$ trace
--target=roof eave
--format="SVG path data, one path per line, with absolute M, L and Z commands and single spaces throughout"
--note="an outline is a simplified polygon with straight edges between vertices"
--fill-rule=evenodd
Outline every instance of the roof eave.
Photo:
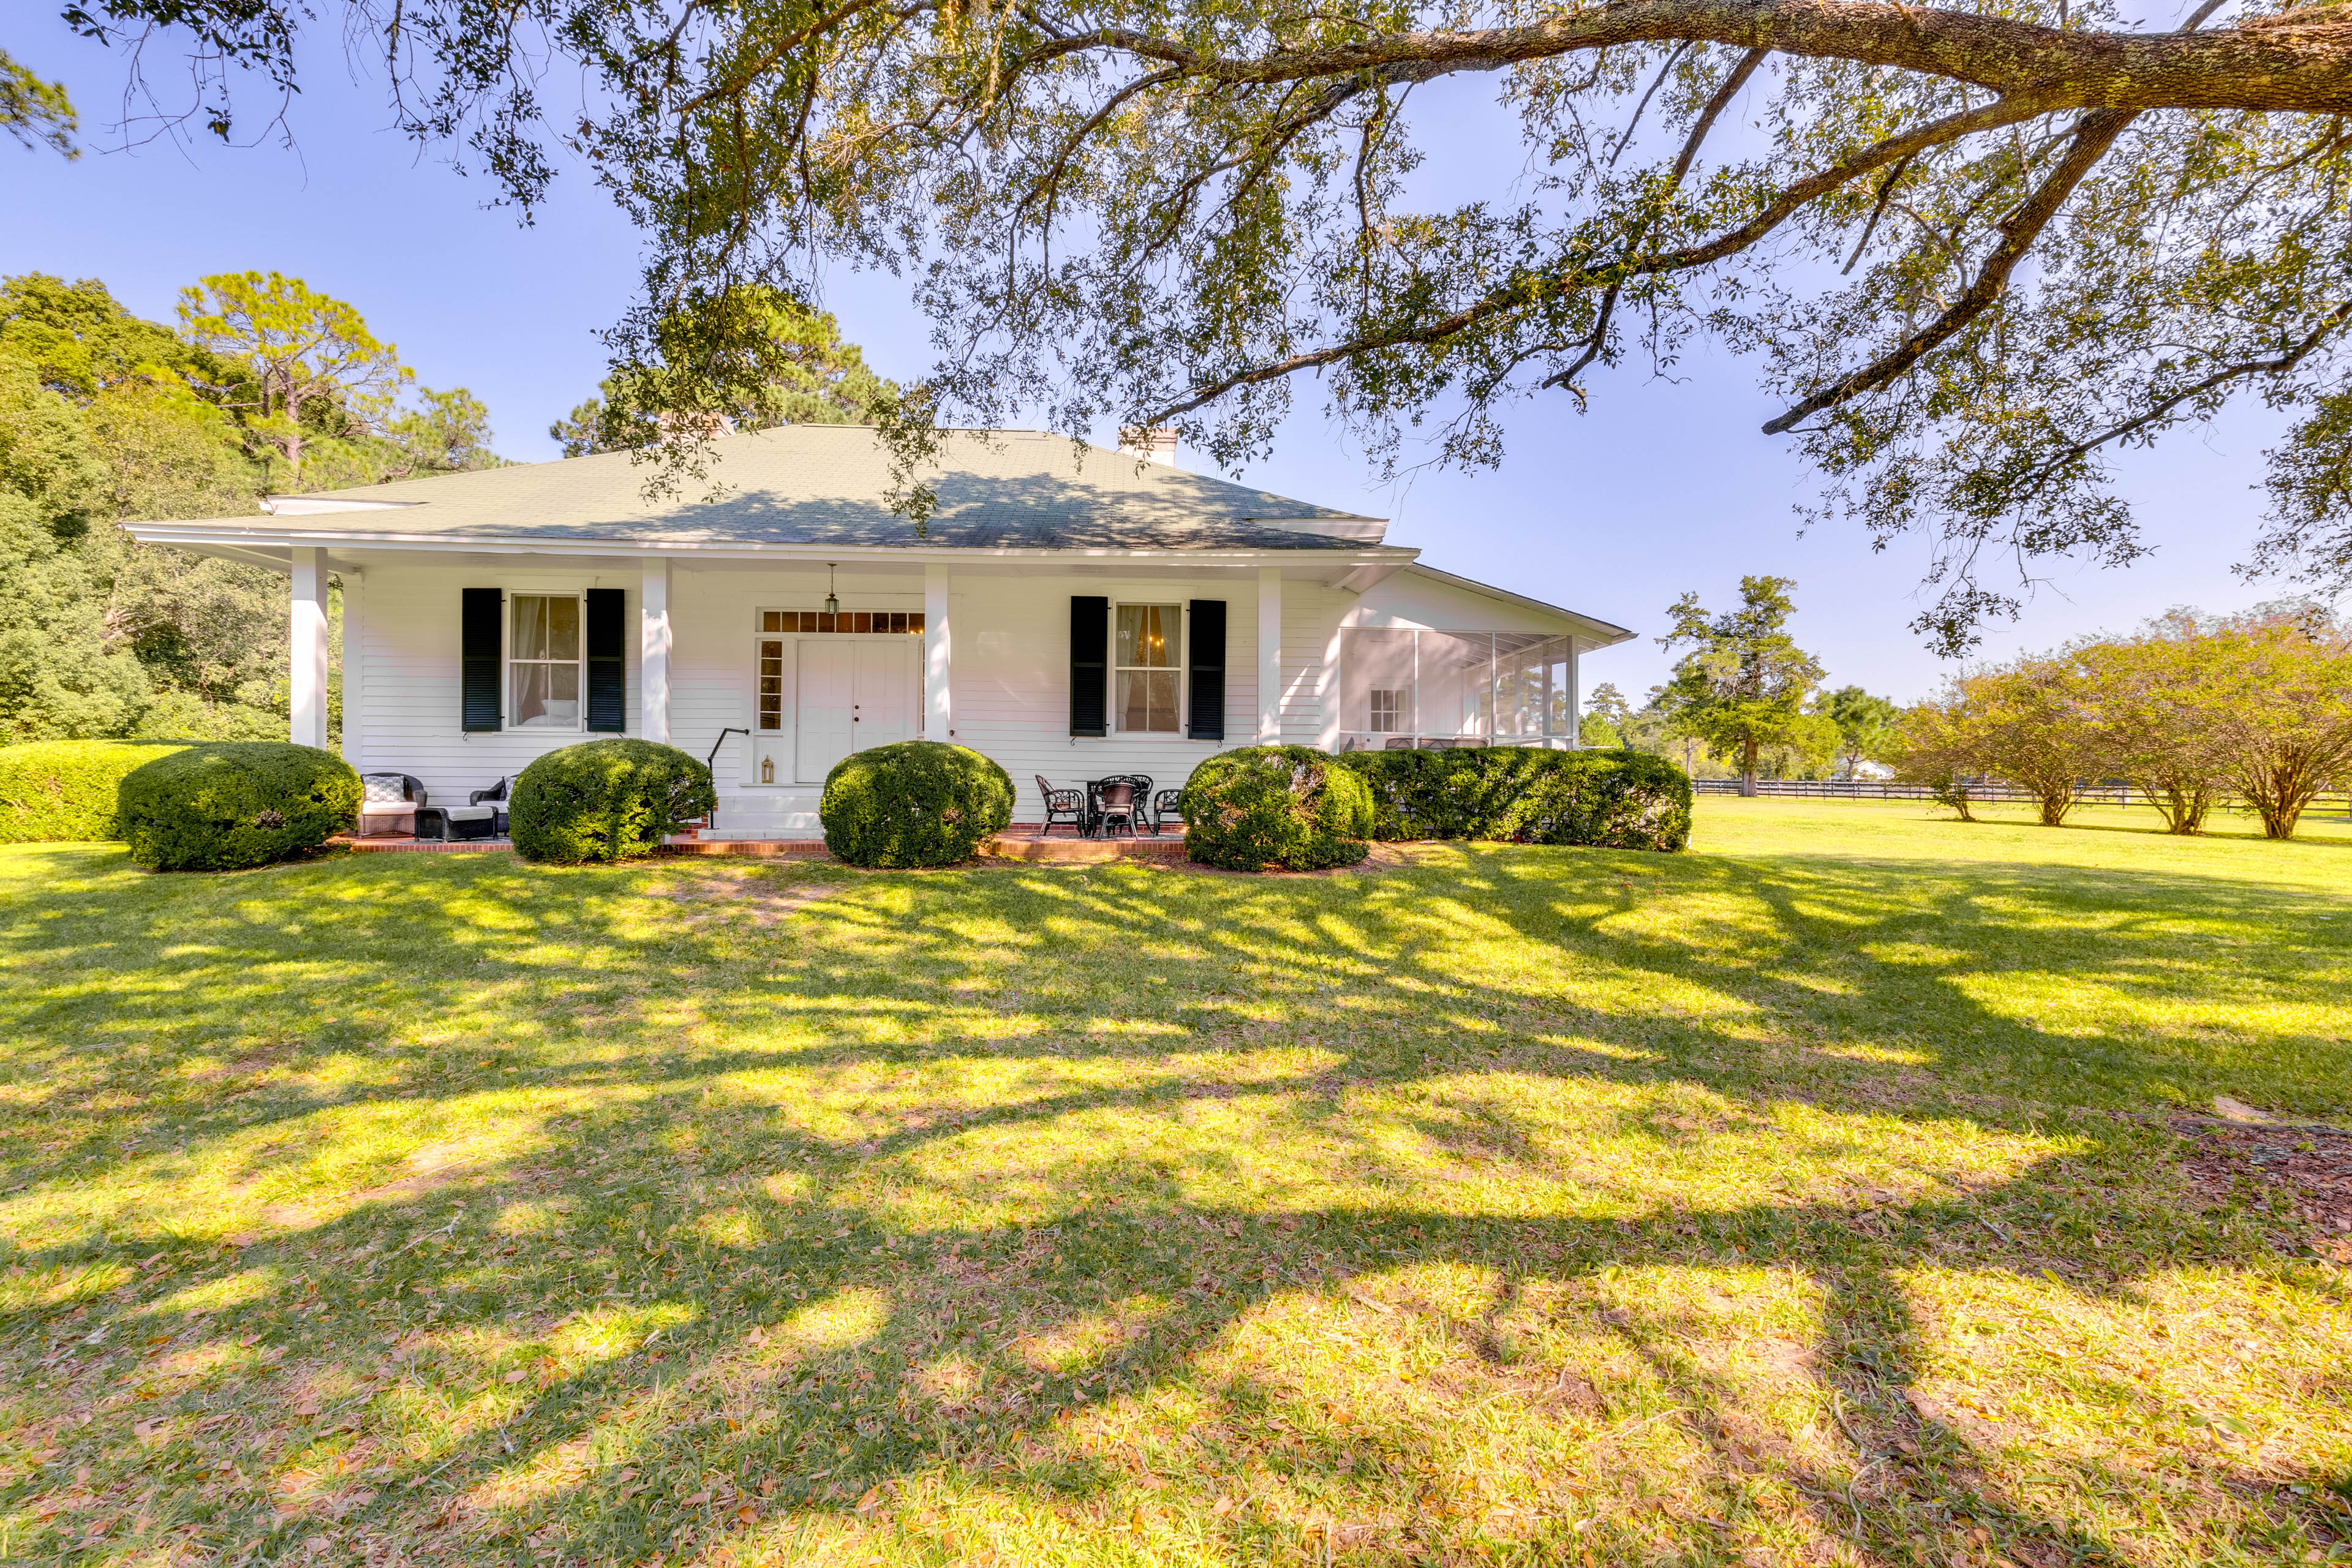
M 258 528 L 227 519 L 186 522 L 130 522 L 121 525 L 140 543 L 240 551 L 310 547 L 428 552 L 698 557 L 708 559 L 845 560 L 851 559 L 932 560 L 1083 558 L 1213 562 L 1276 557 L 1332 562 L 1377 561 L 1408 563 L 1419 556 L 1416 549 L 1381 544 L 1327 544 L 1292 548 L 1256 545 L 1187 546 L 1051 546 L 819 543 L 721 540 L 703 541 L 617 539 L 594 536 L 433 534 L 353 529 Z
M 1594 616 L 1444 571 L 1416 560 L 1404 569 L 1473 592 L 1578 622 L 1588 630 L 1578 632 L 1580 637 L 1589 639 L 1595 649 L 1614 646 L 1632 639 L 1636 634 L 1632 630 L 1601 620 Z

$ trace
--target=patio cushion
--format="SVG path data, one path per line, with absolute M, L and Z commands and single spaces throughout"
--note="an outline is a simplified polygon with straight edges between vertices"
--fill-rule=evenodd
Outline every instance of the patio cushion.
M 362 801 L 368 804 L 407 804 L 405 775 L 395 773 L 369 773 L 362 775 Z
M 495 808 L 488 805 L 469 805 L 440 808 L 444 816 L 450 821 L 478 821 L 490 819 L 496 815 Z

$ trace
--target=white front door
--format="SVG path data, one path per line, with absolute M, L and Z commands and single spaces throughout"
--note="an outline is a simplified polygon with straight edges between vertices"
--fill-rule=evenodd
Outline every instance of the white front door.
M 866 641 L 818 637 L 799 641 L 795 710 L 795 778 L 804 784 L 822 784 L 834 766 L 852 752 L 914 738 L 915 700 L 912 638 Z
M 889 641 L 856 644 L 853 686 L 854 749 L 862 750 L 915 739 L 916 703 L 913 684 L 913 638 L 901 637 Z
M 796 778 L 802 783 L 822 783 L 834 765 L 853 750 L 852 694 L 853 644 L 824 638 L 803 639 L 799 647 L 796 701 Z

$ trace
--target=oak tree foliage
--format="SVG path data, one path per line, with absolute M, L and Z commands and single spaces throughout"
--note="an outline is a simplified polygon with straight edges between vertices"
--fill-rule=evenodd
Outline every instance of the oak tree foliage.
M 1817 700 L 1817 710 L 1834 724 L 1838 732 L 1837 752 L 1845 777 L 1855 777 L 1863 762 L 1879 762 L 1899 747 L 1901 709 L 1895 701 L 1871 694 L 1858 685 L 1850 684 L 1822 694 Z
M 910 475 L 939 427 L 1040 409 L 1062 430 L 1173 424 L 1229 468 L 1262 455 L 1305 385 L 1391 462 L 1425 433 L 1445 462 L 1498 462 L 1511 411 L 1530 396 L 1591 397 L 1606 368 L 1670 364 L 1701 333 L 1754 356 L 1768 397 L 1763 428 L 1790 437 L 1824 479 L 1816 516 L 1936 542 L 1921 628 L 1947 652 L 1965 648 L 2053 556 L 2126 563 L 2147 547 L 2113 481 L 2130 450 L 2251 398 L 2287 422 L 2245 565 L 2339 589 L 2352 579 L 2346 436 L 2352 426 L 2351 6 L 2339 0 L 2204 0 L 2185 16 L 2128 14 L 2114 0 L 1496 0 L 1470 5 L 1380 0 L 345 0 L 331 23 L 302 0 L 76 0 L 66 14 L 87 34 L 136 51 L 171 38 L 194 64 L 194 114 L 228 132 L 231 86 L 253 74 L 290 91 L 301 31 L 337 24 L 389 66 L 399 120 L 527 205 L 544 196 L 561 144 L 582 156 L 650 242 L 642 298 L 611 334 L 618 366 L 669 365 L 685 413 L 759 376 L 730 332 L 680 328 L 754 285 L 814 301 L 828 265 L 898 270 L 934 321 L 940 360 L 891 413 Z M 1428 97 L 1460 78 L 1517 121 L 1493 188 L 1433 194 L 1414 184 Z M 577 104 L 545 98 L 556 67 L 587 85 Z
M 759 430 L 784 424 L 877 424 L 885 420 L 901 395 L 898 386 L 867 367 L 860 346 L 842 340 L 836 318 L 772 289 L 746 285 L 703 308 L 671 312 L 666 331 L 656 335 L 656 356 L 632 362 L 604 379 L 596 395 L 549 426 L 566 458 L 603 451 L 646 449 L 677 428 Z M 706 374 L 714 363 L 729 367 L 722 376 Z
M 64 89 L 37 76 L 0 48 L 0 128 L 21 145 L 29 148 L 45 145 L 70 159 L 79 155 L 72 136 L 78 128 L 78 117 Z

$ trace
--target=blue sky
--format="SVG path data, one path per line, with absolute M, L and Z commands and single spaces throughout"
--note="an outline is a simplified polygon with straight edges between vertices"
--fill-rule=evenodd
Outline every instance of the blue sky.
M 356 304 L 430 386 L 467 385 L 489 405 L 501 453 L 531 461 L 556 456 L 545 426 L 593 390 L 604 364 L 595 332 L 625 309 L 636 279 L 637 238 L 583 175 L 569 169 L 533 226 L 484 205 L 489 190 L 387 130 L 381 84 L 353 78 L 339 51 L 316 59 L 290 117 L 296 146 L 154 143 L 118 153 L 121 65 L 43 15 L 22 12 L 1 43 L 34 70 L 67 82 L 82 114 L 89 151 L 75 163 L 0 142 L 0 270 L 99 277 L 141 314 L 169 321 L 178 289 L 212 271 L 276 268 Z M 1615 620 L 1645 636 L 1587 660 L 1587 681 L 1612 680 L 1637 702 L 1670 661 L 1652 642 L 1669 603 L 1690 588 L 1713 607 L 1734 602 L 1740 574 L 1773 572 L 1798 581 L 1796 633 L 1825 663 L 1832 678 L 1905 700 L 1932 689 L 1947 670 L 1907 628 L 1925 549 L 1902 543 L 1877 556 L 1855 532 L 1830 526 L 1801 538 L 1792 508 L 1811 495 L 1807 470 L 1758 426 L 1778 408 L 1757 388 L 1752 365 L 1701 345 L 1664 382 L 1639 369 L 1600 378 L 1591 413 L 1579 416 L 1562 394 L 1531 399 L 1511 416 L 1507 459 L 1496 472 L 1422 472 L 1404 487 L 1376 486 L 1370 464 L 1326 426 L 1309 387 L 1274 458 L 1244 477 L 1282 493 L 1393 518 L 1391 541 L 1420 547 L 1433 564 Z M 1982 651 L 1995 657 L 2104 628 L 2123 628 L 2177 603 L 2224 611 L 2284 593 L 2282 585 L 2247 586 L 2229 574 L 2260 517 L 2261 455 L 2276 426 L 2250 409 L 2126 460 L 2126 491 L 2158 553 L 2124 573 L 2056 565 L 2018 626 L 1996 629 Z M 926 327 L 895 279 L 845 273 L 830 280 L 826 302 L 883 374 L 910 376 L 927 363 Z M 1498 125 L 1472 82 L 1452 99 L 1428 92 L 1415 105 L 1433 155 L 1420 178 L 1435 190 L 1492 166 Z

